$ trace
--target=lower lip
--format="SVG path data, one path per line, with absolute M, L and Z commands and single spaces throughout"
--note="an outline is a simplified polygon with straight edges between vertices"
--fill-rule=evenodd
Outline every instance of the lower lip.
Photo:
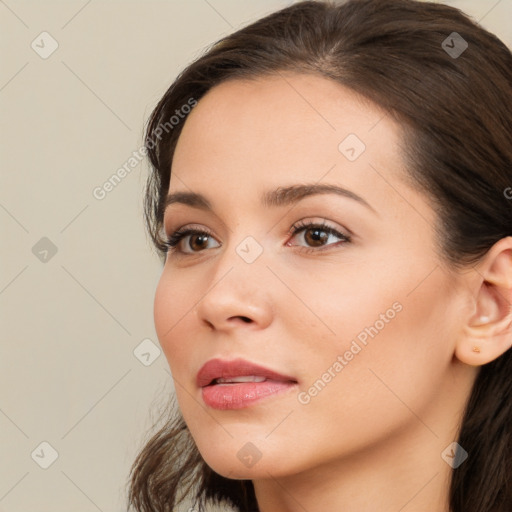
M 261 400 L 294 388 L 297 384 L 293 382 L 288 382 L 267 380 L 262 382 L 254 382 L 223 384 L 218 384 L 206 386 L 202 388 L 202 396 L 206 405 L 215 409 L 225 410 L 228 409 L 239 409 L 248 407 Z

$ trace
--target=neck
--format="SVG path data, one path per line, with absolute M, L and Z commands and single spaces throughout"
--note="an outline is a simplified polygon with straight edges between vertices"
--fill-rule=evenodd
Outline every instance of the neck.
M 449 512 L 449 487 L 452 469 L 441 457 L 441 453 L 454 439 L 449 436 L 435 437 L 434 433 L 428 431 L 420 435 L 410 435 L 408 441 L 404 440 L 403 434 L 393 441 L 388 438 L 385 445 L 369 447 L 364 453 L 359 453 L 340 461 L 334 461 L 294 475 L 278 476 L 253 482 L 260 512 L 296 512 L 300 511 L 315 512 L 334 510 L 342 512 L 430 512 Z

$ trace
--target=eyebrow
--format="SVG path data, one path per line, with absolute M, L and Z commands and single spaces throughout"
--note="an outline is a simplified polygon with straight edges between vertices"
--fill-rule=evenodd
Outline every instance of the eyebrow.
M 298 184 L 284 187 L 278 187 L 277 189 L 264 192 L 261 198 L 261 202 L 264 207 L 281 207 L 293 204 L 309 196 L 321 194 L 335 194 L 352 199 L 363 205 L 377 214 L 376 210 L 365 200 L 360 196 L 349 190 L 339 186 L 331 184 Z M 164 207 L 165 209 L 172 204 L 177 203 L 184 204 L 189 206 L 207 211 L 213 211 L 212 205 L 203 195 L 193 192 L 176 192 L 168 195 L 166 199 Z

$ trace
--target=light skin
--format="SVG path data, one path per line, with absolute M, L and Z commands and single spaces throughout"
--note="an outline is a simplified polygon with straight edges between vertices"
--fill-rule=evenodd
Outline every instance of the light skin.
M 229 478 L 253 480 L 261 512 L 342 510 L 346 512 L 448 512 L 448 484 L 452 469 L 440 455 L 457 437 L 460 418 L 480 366 L 495 359 L 512 346 L 510 303 L 512 299 L 512 236 L 500 240 L 477 265 L 456 272 L 436 251 L 434 241 L 435 213 L 428 198 L 405 183 L 405 164 L 400 153 L 401 127 L 375 106 L 334 82 L 312 75 L 285 73 L 252 81 L 233 80 L 217 86 L 202 98 L 186 120 L 174 154 L 169 192 L 197 192 L 211 202 L 212 212 L 173 202 L 163 217 L 167 235 L 185 226 L 211 231 L 211 237 L 185 236 L 166 260 L 155 298 L 155 326 L 173 376 L 180 408 L 201 455 L 216 472 Z M 236 411 L 206 408 L 195 380 L 199 368 L 211 358 L 232 359 L 241 357 L 297 379 L 295 388 Z M 289 205 L 265 206 L 259 200 L 264 192 L 288 185 L 303 184 L 334 184 L 362 197 L 368 204 L 336 194 L 315 194 Z M 377 324 L 378 331 L 356 355 L 305 405 L 298 400 L 344 354 L 363 330 Z M 322 231 L 315 245 L 314 228 L 289 235 L 290 228 L 302 220 L 325 224 L 352 237 L 350 243 Z M 356 134 L 367 148 L 352 162 L 338 147 L 349 134 Z M 252 263 L 247 263 L 235 249 L 249 236 L 264 250 Z M 262 456 L 255 465 L 247 467 L 236 454 L 250 441 Z M 382 326 L 376 323 L 397 302 L 403 308 Z

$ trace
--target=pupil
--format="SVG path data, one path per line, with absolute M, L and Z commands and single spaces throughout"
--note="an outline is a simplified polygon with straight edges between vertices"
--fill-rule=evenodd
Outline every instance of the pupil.
M 207 236 L 209 235 L 204 235 L 204 234 L 202 235 L 196 235 L 196 236 L 191 238 L 192 246 L 196 245 L 195 243 L 194 245 L 194 240 L 201 240 L 202 238 L 202 244 L 200 241 L 198 249 L 202 249 L 205 244 L 206 246 L 205 241 L 207 244 Z
M 321 243 L 319 244 L 318 243 L 326 240 L 328 236 L 324 230 L 318 229 L 314 228 L 316 229 L 310 230 L 308 231 L 314 235 L 312 237 L 313 241 L 312 245 L 322 245 Z M 318 234 L 323 232 L 323 236 Z M 311 241 L 307 240 L 309 244 L 309 242 Z M 307 238 L 307 233 L 306 236 Z

